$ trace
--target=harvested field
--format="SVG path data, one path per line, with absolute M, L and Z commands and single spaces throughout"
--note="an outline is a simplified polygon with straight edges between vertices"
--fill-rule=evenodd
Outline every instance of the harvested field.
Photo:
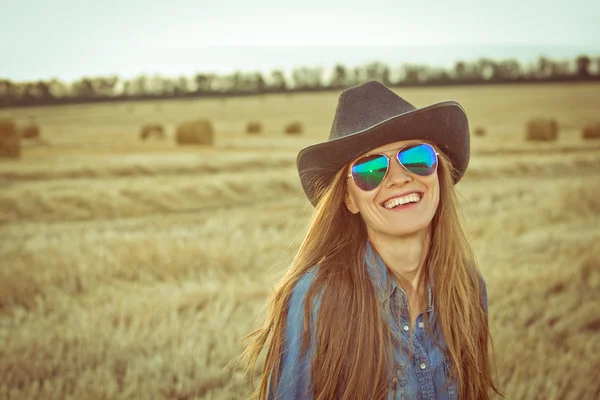
M 336 93 L 219 100 L 164 101 L 159 109 L 151 102 L 0 110 L 0 116 L 23 122 L 34 116 L 46 142 L 21 148 L 21 158 L 0 160 L 0 399 L 58 398 L 91 399 L 237 399 L 248 397 L 250 385 L 241 372 L 223 369 L 243 349 L 241 338 L 259 326 L 269 292 L 297 249 L 312 209 L 301 188 L 294 162 L 300 147 L 327 139 L 337 99 Z M 462 199 L 464 223 L 488 287 L 490 319 L 500 388 L 508 399 L 598 399 L 600 384 L 594 372 L 600 369 L 600 142 L 582 139 L 581 128 L 597 120 L 600 84 L 534 85 L 409 89 L 397 91 L 418 107 L 451 98 L 464 104 L 472 126 L 486 126 L 485 136 L 471 136 L 472 151 L 469 169 L 457 188 Z M 139 128 L 150 120 L 160 122 L 169 133 L 185 120 L 210 119 L 215 127 L 213 146 L 179 147 L 174 140 L 139 141 Z M 540 109 L 561 124 L 556 142 L 525 142 L 524 126 Z M 286 135 L 281 127 L 295 119 L 303 123 L 302 135 Z M 247 121 L 257 119 L 263 124 L 260 135 L 246 134 Z

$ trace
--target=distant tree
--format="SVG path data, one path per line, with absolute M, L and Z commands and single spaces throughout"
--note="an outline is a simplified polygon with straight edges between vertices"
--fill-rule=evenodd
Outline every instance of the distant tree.
M 495 74 L 497 77 L 497 65 L 495 61 L 491 59 L 484 57 L 480 57 L 473 66 L 471 72 L 473 79 L 486 81 L 494 78 Z
M 13 103 L 17 100 L 16 91 L 16 86 L 12 81 L 8 80 L 4 80 L 0 79 L 0 104 L 5 105 L 9 105 Z
M 303 89 L 307 87 L 306 78 L 306 69 L 303 67 L 299 68 L 295 68 L 292 72 L 292 77 L 294 84 L 294 88 L 297 89 Z
M 330 88 L 339 89 L 343 87 L 347 86 L 348 74 L 347 70 L 345 66 L 341 64 L 337 64 L 334 68 L 330 84 Z
M 316 89 L 324 87 L 323 82 L 323 68 L 321 67 L 314 67 L 312 68 L 308 68 L 308 72 L 307 74 L 308 80 L 308 84 L 311 89 Z
M 393 83 L 391 80 L 391 74 L 390 67 L 387 65 L 383 64 L 381 68 L 381 79 L 382 83 L 387 86 L 391 86 Z
M 44 101 L 44 102 L 48 102 L 54 100 L 54 96 L 50 90 L 50 82 L 43 81 L 39 81 L 35 83 L 37 94 L 37 98 Z
M 264 93 L 266 90 L 267 86 L 264 78 L 261 72 L 257 72 L 255 73 L 255 77 L 256 91 L 259 93 Z
M 501 67 L 503 70 L 503 74 L 506 79 L 515 80 L 519 79 L 521 75 L 521 67 L 519 63 L 516 59 L 507 59 L 500 63 Z
M 463 81 L 469 78 L 467 71 L 467 67 L 465 62 L 461 61 L 457 61 L 455 64 L 454 69 L 454 73 L 455 79 Z
M 213 84 L 213 92 L 220 93 L 227 93 L 230 89 L 231 82 L 231 78 L 230 75 L 215 75 L 214 81 Z
M 577 67 L 577 76 L 581 77 L 586 78 L 590 76 L 589 68 L 591 63 L 591 58 L 585 55 L 580 55 L 582 56 L 577 57 L 576 61 Z
M 213 85 L 216 79 L 216 75 L 212 73 L 206 74 L 200 74 L 195 74 L 194 79 L 195 85 L 195 92 L 199 94 L 208 93 L 212 93 L 214 90 Z
M 124 80 L 123 85 L 121 96 L 126 98 L 132 95 L 132 85 L 130 80 Z
M 136 78 L 134 78 L 132 82 L 132 86 L 133 94 L 136 96 L 144 96 L 147 94 L 148 90 L 148 79 L 145 75 L 141 75 Z
M 161 77 L 159 81 L 157 82 L 158 86 L 157 90 L 159 91 L 161 95 L 166 96 L 172 96 L 175 94 L 176 90 L 176 82 L 172 79 L 168 77 Z
M 189 91 L 189 84 L 188 80 L 185 76 L 181 76 L 177 78 L 175 88 L 173 93 L 177 96 L 181 96 L 187 94 Z
M 103 98 L 112 97 L 114 94 L 115 88 L 120 79 L 116 76 L 109 77 L 99 77 L 91 79 L 94 91 L 96 97 L 105 97 Z
M 427 76 L 427 83 L 444 84 L 449 82 L 453 80 L 452 79 L 450 73 L 446 69 L 442 68 L 432 68 L 428 69 Z
M 271 73 L 271 82 L 270 86 L 271 90 L 275 91 L 276 92 L 285 91 L 287 88 L 287 84 L 285 76 L 282 70 L 273 70 Z
M 509 59 L 507 60 L 502 60 L 497 62 L 491 63 L 488 62 L 491 67 L 492 74 L 489 79 L 497 81 L 506 81 L 515 80 L 519 78 L 521 72 L 519 63 L 514 59 Z
M 549 77 L 554 78 L 566 78 L 573 74 L 572 73 L 569 61 L 566 60 L 558 61 L 547 60 L 548 65 L 550 70 Z
M 148 85 L 147 89 L 149 94 L 153 96 L 159 96 L 164 95 L 163 90 L 163 84 L 164 80 L 162 76 L 156 74 L 154 75 L 149 77 L 148 80 Z
M 237 71 L 230 75 L 230 81 L 229 92 L 240 92 L 242 88 L 243 79 L 241 71 Z
M 351 85 L 357 85 L 363 83 L 367 81 L 367 76 L 364 70 L 364 67 L 363 67 L 359 65 L 355 67 L 354 66 L 353 73 L 351 76 L 352 81 Z
M 365 64 L 364 69 L 366 73 L 366 79 L 367 81 L 376 80 L 381 81 L 380 70 L 380 63 L 378 62 L 372 62 L 372 63 Z
M 541 56 L 538 60 L 538 70 L 537 77 L 542 78 L 546 78 L 552 75 L 553 68 L 551 59 L 550 61 L 546 56 Z
M 364 65 L 363 69 L 365 76 L 364 78 L 367 80 L 376 80 L 381 82 L 387 85 L 390 85 L 390 71 L 389 66 L 383 63 L 379 62 L 372 62 Z
M 81 99 L 88 100 L 93 99 L 96 95 L 92 79 L 88 78 L 83 78 L 72 83 L 71 88 L 71 96 L 77 99 Z
M 292 76 L 294 83 L 294 89 L 316 89 L 322 87 L 322 75 L 323 71 L 321 67 L 312 68 L 308 67 L 300 67 L 292 70 Z
M 423 66 L 411 64 L 405 64 L 403 67 L 404 72 L 404 76 L 403 83 L 410 84 L 414 84 L 424 82 L 426 81 L 427 71 Z

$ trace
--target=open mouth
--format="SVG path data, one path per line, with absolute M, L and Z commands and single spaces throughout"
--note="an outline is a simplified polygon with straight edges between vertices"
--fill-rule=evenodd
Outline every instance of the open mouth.
M 389 210 L 398 209 L 408 208 L 409 206 L 418 204 L 422 200 L 423 193 L 419 192 L 414 192 L 407 195 L 392 198 L 379 205 Z

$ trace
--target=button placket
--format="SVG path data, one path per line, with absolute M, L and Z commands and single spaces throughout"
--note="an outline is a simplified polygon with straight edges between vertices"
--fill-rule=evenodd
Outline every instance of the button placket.
M 408 381 L 405 371 L 397 364 L 396 367 L 396 373 L 392 380 L 392 384 L 394 388 L 394 393 L 393 398 L 395 399 L 397 394 L 399 393 L 400 398 L 404 398 L 404 394 L 405 386 L 407 385 Z

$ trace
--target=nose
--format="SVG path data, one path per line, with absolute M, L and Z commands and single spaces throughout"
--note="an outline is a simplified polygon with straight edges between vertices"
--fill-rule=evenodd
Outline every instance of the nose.
M 387 183 L 387 187 L 391 187 L 393 185 L 402 186 L 407 183 L 413 180 L 412 175 L 404 168 L 400 164 L 398 159 L 394 155 L 390 161 L 390 168 L 386 177 Z

